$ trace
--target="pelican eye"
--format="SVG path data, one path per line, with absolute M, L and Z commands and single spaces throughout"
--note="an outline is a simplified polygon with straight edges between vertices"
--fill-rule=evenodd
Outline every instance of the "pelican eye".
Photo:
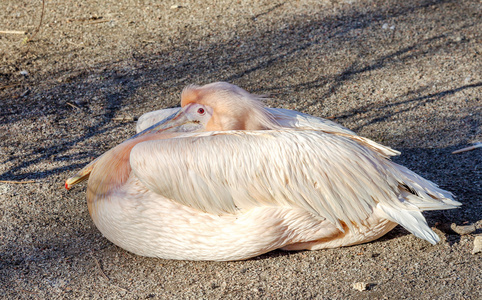
M 205 114 L 205 110 L 202 108 L 198 108 L 197 113 L 201 115 L 204 115 Z

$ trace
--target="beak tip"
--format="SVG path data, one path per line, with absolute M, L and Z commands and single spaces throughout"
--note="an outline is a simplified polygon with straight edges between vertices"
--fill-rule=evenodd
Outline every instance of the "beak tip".
M 65 188 L 68 190 L 70 190 L 71 186 L 69 185 L 67 181 L 65 183 Z

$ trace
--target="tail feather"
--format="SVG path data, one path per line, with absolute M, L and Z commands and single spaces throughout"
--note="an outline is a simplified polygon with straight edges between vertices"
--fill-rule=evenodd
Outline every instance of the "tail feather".
M 394 164 L 393 174 L 396 174 L 399 187 L 398 201 L 394 201 L 400 205 L 393 205 L 393 203 L 380 203 L 376 206 L 385 214 L 387 219 L 399 224 L 416 236 L 429 242 L 435 244 L 441 240 L 437 235 L 428 225 L 421 211 L 430 210 L 440 210 L 451 209 L 459 207 L 462 203 L 455 201 L 451 193 L 440 188 L 434 183 L 418 175 L 407 168 L 398 164 Z
M 452 193 L 449 192 L 438 187 L 438 185 L 422 177 L 405 167 L 397 164 L 393 163 L 394 169 L 392 174 L 396 174 L 401 185 L 401 189 L 399 199 L 403 202 L 407 202 L 417 207 L 419 211 L 432 210 L 441 210 L 457 208 L 462 205 L 460 202 L 454 200 Z M 403 187 L 407 187 L 405 191 Z
M 441 240 L 436 233 L 429 227 L 424 217 L 419 210 L 406 210 L 378 204 L 377 207 L 385 214 L 387 219 L 394 222 L 399 224 L 409 231 L 417 237 L 426 240 L 432 244 L 435 244 Z
M 408 202 L 411 205 L 406 205 L 408 210 L 428 211 L 429 210 L 444 210 L 453 209 L 458 207 L 462 204 L 450 198 L 442 198 L 436 199 L 431 197 L 427 195 L 423 197 L 418 196 L 408 192 L 402 191 L 399 197 L 404 201 Z

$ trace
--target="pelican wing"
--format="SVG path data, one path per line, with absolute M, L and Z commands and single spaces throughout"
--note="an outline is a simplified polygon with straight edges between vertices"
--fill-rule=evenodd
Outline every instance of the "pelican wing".
M 316 131 L 283 130 L 279 131 L 233 131 L 187 134 L 180 138 L 149 141 L 140 143 L 131 150 L 130 161 L 132 171 L 147 188 L 156 193 L 184 205 L 213 214 L 232 214 L 260 206 L 281 206 L 302 208 L 329 220 L 342 230 L 341 221 L 348 225 L 362 223 L 379 203 L 387 207 L 418 210 L 419 203 L 438 209 L 450 208 L 451 196 L 431 182 L 420 177 L 407 169 L 392 162 L 376 151 L 347 137 Z M 402 193 L 410 192 L 413 204 L 400 197 Z
M 277 108 L 265 108 L 275 119 L 281 126 L 291 128 L 298 128 L 316 130 L 321 130 L 329 132 L 335 132 L 342 133 L 350 135 L 356 135 L 354 132 L 334 122 L 327 119 L 317 117 L 307 114 L 292 110 Z
M 388 147 L 377 143 L 369 139 L 359 136 L 352 131 L 336 123 L 326 119 L 316 117 L 296 111 L 277 108 L 265 108 L 275 119 L 283 127 L 307 130 L 316 130 L 348 137 L 355 140 L 364 145 L 371 148 L 386 157 L 395 156 L 401 153 Z

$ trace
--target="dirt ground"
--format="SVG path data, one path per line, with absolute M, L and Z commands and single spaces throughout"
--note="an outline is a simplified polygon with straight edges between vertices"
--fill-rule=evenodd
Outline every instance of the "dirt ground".
M 46 0 L 41 30 L 30 40 L 41 20 L 42 0 L 1 0 L 0 5 L 0 31 L 26 31 L 26 35 L 0 32 L 0 181 L 0 202 L 0 297 L 7 299 L 29 298 L 38 299 L 66 298 L 199 299 L 482 299 L 482 254 L 471 254 L 474 238 L 482 233 L 482 148 L 454 155 L 450 152 L 482 140 L 482 4 L 481 0 L 295 1 L 235 1 L 219 0 L 175 1 L 109 0 L 99 1 Z M 102 237 L 90 219 L 85 200 L 85 183 L 68 192 L 63 188 L 64 180 L 93 159 L 135 133 L 135 118 L 146 112 L 178 105 L 181 88 L 190 83 L 203 84 L 216 81 L 228 81 L 255 93 L 271 95 L 268 106 L 293 109 L 323 117 L 329 117 L 362 135 L 401 151 L 402 155 L 394 159 L 452 192 L 463 205 L 459 210 L 425 212 L 428 222 L 443 239 L 435 247 L 398 227 L 381 239 L 368 244 L 322 251 L 286 252 L 276 251 L 246 261 L 230 262 L 204 262 L 172 261 L 135 256 L 117 247 Z M 476 223 L 478 230 L 468 235 L 459 235 L 448 229 L 451 223 L 462 225 Z M 360 291 L 353 288 L 354 282 L 364 282 L 367 290 Z

